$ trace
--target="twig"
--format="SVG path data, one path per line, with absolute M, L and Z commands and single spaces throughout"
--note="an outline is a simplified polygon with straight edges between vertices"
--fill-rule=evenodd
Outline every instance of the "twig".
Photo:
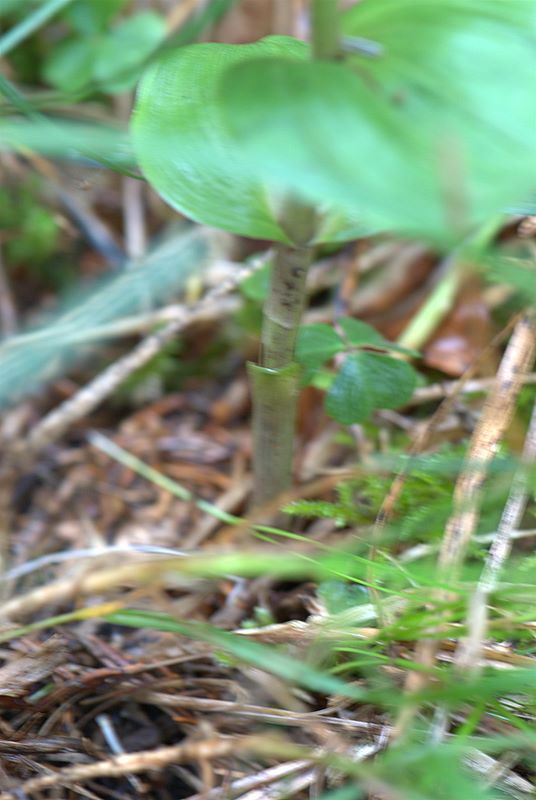
M 196 697 L 191 695 L 141 689 L 132 692 L 131 697 L 142 703 L 171 709 L 176 708 L 193 710 L 205 714 L 212 713 L 243 717 L 263 722 L 275 723 L 285 727 L 293 727 L 310 729 L 313 723 L 321 723 L 332 728 L 339 728 L 349 731 L 354 731 L 378 732 L 383 727 L 378 723 L 374 723 L 363 720 L 347 719 L 336 716 L 312 712 L 308 713 L 295 712 L 284 708 L 267 707 L 238 702 L 234 700 L 223 700 L 205 697 Z
M 175 763 L 188 763 L 193 761 L 210 760 L 265 748 L 267 741 L 258 736 L 245 736 L 247 737 L 216 738 L 197 742 L 193 741 L 174 746 L 164 747 L 155 750 L 127 753 L 102 761 L 65 768 L 53 774 L 41 776 L 26 781 L 14 791 L 8 791 L 0 793 L 0 800 L 16 800 L 22 796 L 54 787 L 82 782 L 104 777 L 121 777 L 130 773 L 134 774 L 156 769 L 163 769 Z
M 476 670 L 488 624 L 488 603 L 490 595 L 495 591 L 502 568 L 509 555 L 515 528 L 519 525 L 527 504 L 529 490 L 526 470 L 536 461 L 536 405 L 535 403 L 521 458 L 521 465 L 514 478 L 506 504 L 494 539 L 485 562 L 480 579 L 471 599 L 469 614 L 467 622 L 468 636 L 460 642 L 455 661 L 458 668 Z
M 77 329 L 71 326 L 61 332 L 62 343 L 71 345 L 78 344 L 89 344 L 95 341 L 117 337 L 130 337 L 137 334 L 143 334 L 153 330 L 160 325 L 171 322 L 182 317 L 185 307 L 183 303 L 175 303 L 156 310 L 133 315 L 91 327 L 81 327 Z M 11 344 L 14 346 L 47 344 L 60 337 L 57 330 L 44 329 L 20 334 L 2 345 L 4 352 Z M 198 319 L 194 317 L 189 324 L 212 319 L 216 319 L 234 312 L 239 309 L 241 302 L 238 297 L 229 297 L 221 299 L 217 306 L 206 310 Z
M 18 324 L 18 317 L 7 274 L 3 260 L 2 251 L 0 246 L 0 332 L 6 336 L 12 335 L 17 330 Z
M 401 553 L 398 557 L 399 562 L 405 563 L 409 563 L 432 554 L 438 551 L 439 545 L 421 543 L 411 547 Z M 532 537 L 536 536 L 536 529 L 532 529 L 512 530 L 510 534 L 510 539 L 514 540 Z M 473 541 L 483 544 L 492 543 L 497 535 L 497 531 L 492 533 L 480 534 L 473 537 Z
M 152 555 L 173 556 L 182 556 L 188 554 L 184 551 L 170 548 L 147 545 L 108 545 L 108 546 L 89 548 L 82 548 L 51 553 L 23 563 L 12 568 L 0 577 L 0 583 L 10 580 L 14 580 L 51 565 L 73 560 L 97 558 L 117 554 L 128 554 L 139 553 Z
M 109 228 L 104 221 L 100 219 L 96 213 L 71 192 L 61 187 L 59 183 L 54 177 L 46 174 L 48 187 L 53 189 L 68 214 L 92 247 L 116 270 L 125 264 L 125 255 L 116 242 Z M 32 159 L 35 167 L 37 159 Z
M 495 784 L 506 793 L 515 798 L 524 798 L 525 795 L 534 796 L 534 785 L 529 781 L 514 772 L 506 766 L 498 762 L 487 754 L 476 749 L 472 749 L 464 760 L 469 767 L 487 778 L 487 784 L 490 785 L 489 778 L 492 777 L 491 785 Z
M 411 399 L 408 401 L 407 406 L 413 406 L 444 399 L 453 395 L 479 393 L 488 391 L 493 387 L 496 377 L 468 380 L 460 387 L 460 380 L 447 381 L 430 385 L 416 389 Z M 525 376 L 523 380 L 524 385 L 531 385 L 536 384 L 536 373 L 532 373 Z
M 256 266 L 249 265 L 235 274 L 220 286 L 213 289 L 200 301 L 193 306 L 184 308 L 182 315 L 178 314 L 176 318 L 159 331 L 146 337 L 128 354 L 111 365 L 81 390 L 47 415 L 34 429 L 21 449 L 26 457 L 35 454 L 58 438 L 75 422 L 89 414 L 129 376 L 136 370 L 143 366 L 183 329 L 194 320 L 202 319 L 207 312 L 211 313 L 223 297 L 233 291 L 241 281 L 255 270 Z
M 96 721 L 101 731 L 102 735 L 110 750 L 115 755 L 121 755 L 125 753 L 125 750 L 121 743 L 116 731 L 112 720 L 108 715 L 103 713 L 96 716 Z M 127 775 L 127 778 L 135 792 L 142 792 L 142 786 L 138 778 L 132 775 Z
M 496 384 L 488 397 L 478 424 L 473 435 L 465 467 L 457 482 L 454 494 L 454 511 L 447 525 L 439 557 L 439 567 L 445 577 L 452 579 L 464 558 L 466 548 L 476 526 L 478 518 L 478 509 L 483 483 L 486 477 L 488 467 L 495 455 L 504 434 L 514 414 L 516 401 L 522 386 L 522 378 L 532 366 L 536 345 L 536 327 L 533 318 L 526 315 L 517 323 L 498 370 Z
M 536 331 L 533 319 L 528 314 L 521 317 L 516 325 L 499 367 L 494 387 L 488 396 L 479 422 L 473 434 L 465 465 L 457 481 L 453 498 L 453 510 L 445 531 L 438 561 L 439 576 L 443 584 L 453 582 L 456 578 L 470 540 L 474 533 L 478 520 L 481 495 L 488 468 L 496 453 L 503 436 L 512 418 L 523 377 L 529 370 L 533 362 L 536 343 Z M 416 650 L 415 661 L 428 667 L 433 665 L 440 644 L 435 640 L 428 639 L 420 642 Z M 427 677 L 423 672 L 410 672 L 406 684 L 407 692 L 417 692 L 427 683 Z M 410 703 L 400 715 L 395 731 L 395 736 L 400 735 L 416 711 Z M 445 592 L 441 592 L 437 599 L 445 599 Z
M 80 231 L 89 243 L 107 262 L 112 268 L 117 269 L 125 264 L 125 254 L 118 245 L 108 225 L 75 193 L 66 189 L 63 184 L 59 170 L 55 164 L 36 153 L 29 152 L 25 154 L 26 160 L 32 165 L 36 172 L 46 180 L 47 193 L 51 193 L 57 198 Z
M 375 561 L 379 544 L 383 535 L 387 523 L 392 516 L 411 469 L 411 458 L 423 452 L 427 446 L 433 433 L 439 426 L 450 412 L 458 395 L 472 378 L 481 359 L 509 333 L 517 320 L 517 318 L 503 329 L 480 354 L 479 358 L 467 369 L 460 379 L 450 384 L 451 390 L 429 421 L 425 426 L 420 428 L 409 450 L 409 458 L 406 464 L 396 475 L 384 499 L 377 515 L 372 533 L 369 559 L 371 563 Z M 381 601 L 378 591 L 371 585 L 371 594 L 377 607 L 380 621 L 382 617 Z M 372 567 L 368 573 L 369 582 L 372 583 L 374 577 Z
M 239 794 L 239 793 L 261 788 L 295 773 L 304 770 L 309 766 L 309 762 L 305 760 L 299 760 L 276 765 L 268 768 L 256 774 L 243 777 L 234 781 L 227 786 L 221 787 L 217 787 L 201 794 L 191 796 L 188 800 L 226 800 Z
M 123 234 L 125 250 L 128 256 L 134 263 L 144 255 L 147 249 L 147 237 L 144 207 L 145 182 L 129 176 L 122 176 L 121 181 L 121 188 L 123 219 Z M 116 96 L 115 103 L 119 118 L 127 125 L 132 112 L 132 92 Z

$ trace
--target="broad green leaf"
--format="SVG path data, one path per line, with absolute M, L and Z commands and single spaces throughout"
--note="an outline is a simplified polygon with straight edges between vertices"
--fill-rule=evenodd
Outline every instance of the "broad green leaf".
M 321 366 L 331 359 L 337 353 L 344 349 L 344 343 L 332 326 L 321 323 L 316 324 L 306 325 L 300 327 L 298 334 L 296 346 L 296 360 L 301 364 L 308 369 L 315 369 Z
M 153 186 L 171 206 L 194 220 L 246 236 L 288 242 L 289 238 L 282 215 L 285 194 L 277 190 L 269 191 L 260 167 L 243 158 L 243 145 L 237 143 L 230 137 L 221 115 L 218 88 L 222 77 L 230 67 L 243 64 L 247 71 L 249 63 L 263 56 L 283 56 L 292 64 L 306 61 L 309 53 L 308 46 L 289 37 L 271 37 L 250 45 L 199 44 L 164 52 L 147 70 L 140 84 L 133 122 L 134 145 L 144 173 Z M 351 238 L 363 234 L 364 226 L 341 212 L 329 213 L 323 202 L 324 220 L 316 236 L 317 241 Z
M 376 58 L 352 56 L 343 63 L 295 62 L 275 57 L 252 60 L 228 70 L 222 79 L 219 92 L 223 116 L 231 132 L 261 176 L 280 191 L 294 191 L 317 203 L 330 203 L 351 214 L 361 215 L 374 224 L 448 245 L 501 209 L 529 195 L 536 181 L 533 81 L 536 69 L 535 10 L 532 3 L 447 0 L 439 5 L 426 0 L 366 0 L 350 10 L 342 21 L 346 34 L 368 37 L 383 47 L 383 55 Z
M 366 421 L 376 408 L 396 408 L 403 405 L 411 398 L 416 384 L 416 372 L 406 363 L 386 355 L 367 352 L 358 352 L 347 356 L 326 397 L 326 409 L 328 414 L 341 423 L 347 425 Z

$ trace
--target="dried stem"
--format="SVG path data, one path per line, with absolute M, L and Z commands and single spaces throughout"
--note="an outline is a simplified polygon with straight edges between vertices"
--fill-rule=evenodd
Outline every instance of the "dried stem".
M 162 769 L 176 763 L 186 763 L 194 761 L 201 761 L 248 752 L 254 752 L 265 744 L 260 737 L 218 738 L 201 741 L 188 741 L 178 745 L 159 748 L 155 750 L 127 753 L 90 764 L 83 764 L 65 768 L 51 774 L 32 778 L 21 785 L 15 792 L 8 791 L 0 793 L 0 800 L 14 800 L 24 794 L 24 796 L 50 788 L 92 780 L 99 777 L 119 777 L 155 769 Z
M 234 276 L 215 289 L 211 291 L 198 303 L 190 307 L 183 307 L 182 312 L 160 330 L 144 338 L 131 352 L 112 364 L 81 390 L 47 415 L 34 429 L 24 444 L 24 455 L 34 454 L 57 439 L 75 422 L 90 413 L 130 375 L 145 364 L 182 330 L 193 321 L 198 321 L 211 314 L 215 304 L 221 303 L 221 298 L 233 291 L 236 287 L 255 267 L 238 271 Z
M 474 432 L 465 465 L 456 484 L 453 500 L 453 511 L 446 528 L 438 561 L 439 580 L 444 584 L 453 583 L 456 579 L 470 540 L 478 522 L 480 501 L 488 470 L 514 414 L 516 401 L 524 379 L 533 362 L 536 345 L 536 331 L 533 317 L 527 314 L 520 318 L 516 325 L 498 370 L 494 387 L 488 397 L 478 425 Z M 428 667 L 433 666 L 439 645 L 436 640 L 428 639 L 420 642 L 417 648 L 415 661 Z M 411 672 L 405 685 L 408 691 L 415 692 L 423 688 L 427 680 L 423 672 Z M 416 709 L 408 704 L 399 718 L 394 735 L 400 735 L 406 728 Z M 439 602 L 446 599 L 447 593 L 443 591 L 436 596 Z
M 490 596 L 496 588 L 501 570 L 509 555 L 515 530 L 519 526 L 528 501 L 529 492 L 527 471 L 536 461 L 536 405 L 535 403 L 521 458 L 521 465 L 514 477 L 508 498 L 494 539 L 485 562 L 479 582 L 471 599 L 467 626 L 469 635 L 461 642 L 457 652 L 455 661 L 459 669 L 477 669 L 488 624 L 488 602 Z M 536 327 L 534 333 L 536 338 Z

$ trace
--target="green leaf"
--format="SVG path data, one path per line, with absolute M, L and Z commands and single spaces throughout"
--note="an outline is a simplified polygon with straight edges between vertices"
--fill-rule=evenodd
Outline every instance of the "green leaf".
M 386 349 L 391 343 L 387 340 L 371 326 L 360 320 L 352 318 L 342 318 L 339 322 L 349 344 L 356 346 L 374 346 Z
M 317 593 L 320 599 L 324 604 L 329 614 L 337 614 L 368 602 L 369 599 L 367 590 L 362 586 L 356 583 L 352 583 L 335 579 L 321 582 L 318 586 Z
M 535 25 L 532 3 L 447 0 L 438 6 L 426 0 L 379 0 L 357 4 L 343 19 L 344 33 L 370 38 L 383 47 L 383 55 L 377 58 L 350 56 L 345 63 L 296 62 L 275 57 L 252 60 L 228 70 L 220 83 L 221 110 L 227 125 L 258 174 L 279 190 L 295 192 L 313 202 L 330 204 L 382 227 L 424 237 L 446 247 L 501 209 L 529 195 L 536 182 L 536 141 L 534 137 L 533 80 L 536 66 Z M 512 75 L 517 89 L 512 90 Z
M 78 0 L 66 10 L 64 15 L 74 29 L 84 36 L 90 36 L 106 30 L 108 25 L 126 2 L 126 0 Z
M 296 346 L 296 360 L 303 366 L 308 369 L 315 369 L 321 366 L 331 359 L 336 353 L 341 352 L 344 348 L 343 342 L 332 326 L 321 323 L 316 324 L 306 325 L 300 327 L 298 334 Z
M 459 800 L 464 797 L 473 800 L 496 800 L 507 796 L 486 787 L 484 782 L 479 781 L 476 776 L 464 762 L 467 757 L 467 751 L 460 746 L 460 741 L 443 742 L 439 745 L 426 741 L 422 743 L 409 742 L 397 747 L 389 748 L 373 765 L 373 772 L 379 780 L 389 786 L 395 787 L 399 797 L 409 800 Z
M 377 331 L 373 327 L 362 321 L 354 318 L 342 318 L 339 323 L 349 344 L 355 346 L 368 346 L 396 352 L 400 352 L 417 358 L 420 354 L 416 351 L 401 347 L 385 338 Z
M 244 279 L 238 288 L 245 297 L 257 303 L 262 303 L 266 298 L 268 293 L 270 278 L 270 264 L 266 263 L 245 279 Z
M 288 242 L 289 238 L 283 218 L 284 193 L 269 190 L 258 165 L 243 157 L 244 146 L 231 138 L 222 118 L 218 90 L 222 77 L 230 67 L 240 64 L 246 66 L 260 57 L 284 55 L 290 64 L 308 59 L 309 51 L 306 45 L 289 37 L 270 37 L 257 43 L 247 45 L 199 44 L 164 52 L 147 70 L 140 84 L 133 122 L 134 145 L 145 176 L 171 206 L 196 221 L 246 236 Z M 323 202 L 324 220 L 316 236 L 317 241 L 351 238 L 362 234 L 364 225 L 338 210 L 331 214 Z
M 133 86 L 145 61 L 165 37 L 165 23 L 161 15 L 151 12 L 144 12 L 131 17 L 108 32 L 85 37 L 75 36 L 59 44 L 45 63 L 43 73 L 46 80 L 63 91 L 76 91 L 93 83 L 97 84 L 104 92 L 115 93 L 125 91 Z
M 366 421 L 376 408 L 396 408 L 405 404 L 412 396 L 416 383 L 416 373 L 411 366 L 404 362 L 386 355 L 367 352 L 359 352 L 347 356 L 326 397 L 326 409 L 328 414 L 341 423 L 347 425 Z
M 95 48 L 99 43 L 99 39 L 89 38 L 70 38 L 66 41 L 62 42 L 54 49 L 44 65 L 43 76 L 46 81 L 53 86 L 65 92 L 76 91 L 88 85 L 92 81 L 95 55 Z
M 117 26 L 104 38 L 100 47 L 95 55 L 94 76 L 96 82 L 100 84 L 105 91 L 113 93 L 125 91 L 133 86 L 138 78 L 142 65 L 163 39 L 165 35 L 165 21 L 161 15 L 150 11 L 134 15 L 121 24 Z
M 492 281 L 498 283 L 504 283 L 513 287 L 516 291 L 521 292 L 529 303 L 536 305 L 536 266 L 533 261 L 510 258 L 490 257 L 486 265 L 486 276 Z

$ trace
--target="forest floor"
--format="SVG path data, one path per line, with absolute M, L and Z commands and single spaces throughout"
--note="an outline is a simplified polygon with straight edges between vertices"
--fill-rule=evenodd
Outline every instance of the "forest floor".
M 337 796 L 400 799 L 534 797 L 534 693 L 534 475 L 518 469 L 536 457 L 534 325 L 514 288 L 487 280 L 469 262 L 459 269 L 447 306 L 438 310 L 429 298 L 451 278 L 451 262 L 422 244 L 382 234 L 318 253 L 310 271 L 307 322 L 336 322 L 343 315 L 363 320 L 394 342 L 411 329 L 420 379 L 411 401 L 397 410 L 378 410 L 364 425 L 341 426 L 325 415 L 323 390 L 306 386 L 300 396 L 293 490 L 270 507 L 250 512 L 252 484 L 250 406 L 246 361 L 256 359 L 268 246 L 180 221 L 143 182 L 103 169 L 26 154 L 0 153 L 0 384 L 2 612 L 0 631 L 0 798 L 142 798 L 207 800 Z M 495 237 L 505 252 L 534 254 L 534 218 L 511 217 Z M 249 5 L 217 35 L 226 40 L 262 36 Z M 179 264 L 173 283 L 157 283 L 168 264 Z M 464 565 L 454 590 L 445 576 L 457 562 Z

